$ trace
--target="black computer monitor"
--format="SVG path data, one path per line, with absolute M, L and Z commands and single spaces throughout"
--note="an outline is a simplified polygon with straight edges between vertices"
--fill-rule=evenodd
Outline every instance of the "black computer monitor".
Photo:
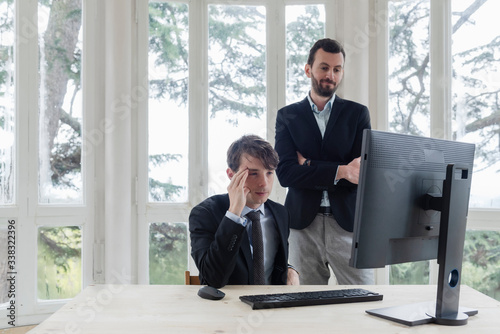
M 364 130 L 360 172 L 355 215 L 352 253 L 350 265 L 357 268 L 380 268 L 386 265 L 434 259 L 438 259 L 439 269 L 438 288 L 436 301 L 399 307 L 374 310 L 367 310 L 368 313 L 411 326 L 431 322 L 452 325 L 466 324 L 468 316 L 476 314 L 475 310 L 459 308 L 458 304 L 460 288 L 461 270 L 475 146 L 473 144 L 372 130 Z

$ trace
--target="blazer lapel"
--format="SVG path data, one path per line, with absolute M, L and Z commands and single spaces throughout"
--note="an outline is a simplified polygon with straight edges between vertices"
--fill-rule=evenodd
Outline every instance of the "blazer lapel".
M 251 285 L 253 282 L 253 260 L 251 252 L 249 236 L 245 228 L 241 237 L 242 238 L 240 246 L 240 252 L 242 252 L 245 263 L 246 261 L 246 266 L 248 270 Z M 229 208 L 230 202 L 228 193 L 226 194 L 220 207 L 225 209 L 221 211 L 221 215 L 225 214 L 225 213 Z M 240 256 L 238 261 L 242 261 Z
M 278 220 L 282 217 L 277 217 L 273 209 L 273 205 L 274 203 L 269 200 L 267 200 L 265 204 L 266 210 L 269 210 L 272 214 L 274 218 L 275 226 L 279 234 L 279 237 L 280 243 L 279 247 L 283 247 L 284 243 L 284 241 L 286 245 L 287 238 L 286 231 L 282 227 Z
M 304 128 L 306 129 L 310 129 L 313 131 L 313 135 L 317 141 L 321 142 L 322 135 L 320 130 L 316 119 L 313 114 L 313 110 L 312 110 L 307 97 L 301 102 L 301 107 L 298 109 L 299 115 L 304 121 Z

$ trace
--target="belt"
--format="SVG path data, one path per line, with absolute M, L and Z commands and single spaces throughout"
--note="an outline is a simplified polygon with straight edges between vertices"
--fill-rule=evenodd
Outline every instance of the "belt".
M 319 213 L 324 215 L 327 216 L 331 216 L 333 213 L 331 207 L 328 207 L 320 206 L 319 211 Z

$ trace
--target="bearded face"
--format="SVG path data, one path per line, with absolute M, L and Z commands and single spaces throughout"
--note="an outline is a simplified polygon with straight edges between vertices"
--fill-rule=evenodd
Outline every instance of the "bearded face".
M 315 55 L 314 60 L 312 65 L 306 64 L 306 68 L 305 68 L 307 76 L 311 79 L 311 84 L 312 92 L 319 97 L 329 98 L 336 92 L 343 78 L 343 71 L 344 59 L 342 53 L 330 53 L 326 52 L 322 49 L 318 49 Z
M 335 93 L 338 88 L 338 87 L 337 83 L 332 80 L 327 78 L 319 80 L 315 78 L 314 74 L 312 72 L 311 74 L 311 83 L 313 91 L 318 95 L 324 97 L 330 97 Z

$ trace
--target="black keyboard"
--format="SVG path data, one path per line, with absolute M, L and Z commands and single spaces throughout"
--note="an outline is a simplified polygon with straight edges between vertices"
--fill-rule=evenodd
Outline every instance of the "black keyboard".
M 378 301 L 383 299 L 383 295 L 363 289 L 355 288 L 357 289 L 350 289 L 330 290 L 306 292 L 297 292 L 270 294 L 252 295 L 240 296 L 240 300 L 252 306 L 252 309 L 260 309 L 303 306 L 348 303 L 359 302 Z

